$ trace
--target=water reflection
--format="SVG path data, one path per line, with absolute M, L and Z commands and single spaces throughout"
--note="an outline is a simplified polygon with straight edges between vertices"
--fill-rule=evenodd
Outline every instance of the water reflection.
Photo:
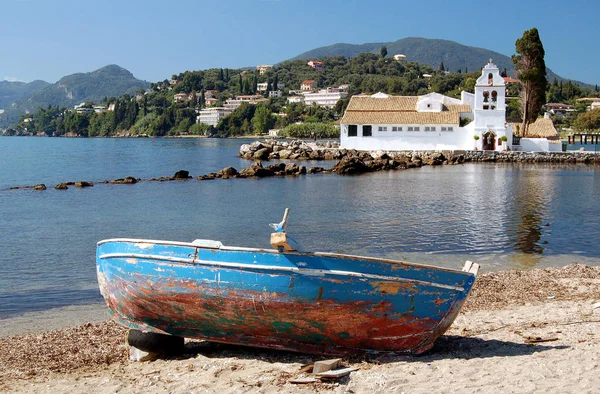
M 542 222 L 547 215 L 546 208 L 551 201 L 554 193 L 553 182 L 553 176 L 541 176 L 539 170 L 522 168 L 518 171 L 513 171 L 512 182 L 512 188 L 514 199 L 511 219 L 507 222 L 507 230 L 513 249 L 528 255 L 542 254 L 544 250 L 542 238 L 543 234 Z M 529 266 L 537 263 L 536 259 L 528 259 Z

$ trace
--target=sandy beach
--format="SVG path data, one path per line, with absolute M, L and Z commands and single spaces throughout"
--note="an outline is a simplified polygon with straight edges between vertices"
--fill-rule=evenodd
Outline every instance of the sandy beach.
M 142 363 L 129 361 L 125 341 L 126 329 L 106 320 L 99 308 L 87 324 L 55 330 L 58 321 L 47 327 L 41 325 L 19 335 L 0 337 L 0 391 L 15 393 L 67 393 L 84 392 L 107 393 L 355 393 L 430 393 L 447 392 L 516 393 L 544 392 L 577 393 L 596 392 L 599 386 L 600 309 L 594 306 L 600 299 L 600 268 L 574 264 L 561 268 L 551 268 L 526 271 L 505 271 L 480 275 L 470 297 L 456 321 L 430 352 L 422 356 L 384 355 L 343 360 L 345 365 L 359 369 L 338 381 L 295 385 L 289 380 L 309 375 L 300 371 L 301 366 L 327 357 L 263 350 L 195 341 L 186 343 L 186 355 Z

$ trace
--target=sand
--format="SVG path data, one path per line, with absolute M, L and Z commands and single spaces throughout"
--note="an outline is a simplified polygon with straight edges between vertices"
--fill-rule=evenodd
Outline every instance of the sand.
M 124 344 L 126 330 L 112 322 L 89 323 L 76 327 L 25 335 L 0 338 L 0 391 L 20 393 L 70 393 L 83 392 L 106 393 L 344 393 L 438 393 L 445 392 L 518 393 L 543 392 L 578 393 L 597 392 L 599 387 L 600 309 L 594 306 L 600 299 L 600 268 L 573 264 L 562 268 L 499 272 L 480 275 L 470 297 L 454 324 L 429 353 L 418 357 L 384 355 L 343 360 L 345 365 L 360 368 L 338 381 L 295 385 L 288 380 L 308 375 L 300 372 L 300 366 L 325 358 L 316 356 L 256 349 L 194 341 L 186 344 L 186 354 L 180 357 L 140 363 L 128 361 L 128 349 Z M 543 342 L 528 343 L 532 338 Z

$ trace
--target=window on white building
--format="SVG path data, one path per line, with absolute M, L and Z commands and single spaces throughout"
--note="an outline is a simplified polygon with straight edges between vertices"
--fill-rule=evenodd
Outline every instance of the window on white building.
M 441 126 L 441 131 L 444 132 L 442 131 L 447 131 L 447 128 L 445 126 Z
M 431 126 L 431 131 L 436 131 L 436 127 L 435 126 Z
M 349 125 L 348 128 L 348 137 L 356 137 L 357 135 L 357 125 Z
M 453 131 L 453 126 L 450 126 L 446 129 L 449 131 Z
M 424 132 L 425 131 L 430 131 L 430 127 L 429 126 L 425 126 Z
M 378 131 L 387 131 L 387 126 L 379 126 L 378 129 Z
M 420 127 L 419 126 L 415 126 L 417 127 L 414 127 L 414 131 L 420 131 Z
M 412 131 L 415 129 L 411 126 L 410 125 L 407 129 L 407 131 Z
M 392 129 L 392 131 L 402 131 L 402 127 L 400 126 L 393 126 Z
M 363 130 L 363 137 L 368 137 L 372 136 L 372 126 L 370 125 L 363 125 L 362 132 Z

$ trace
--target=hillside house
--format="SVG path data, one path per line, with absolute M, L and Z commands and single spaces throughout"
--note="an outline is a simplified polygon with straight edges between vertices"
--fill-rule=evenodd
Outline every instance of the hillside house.
M 304 102 L 304 98 L 303 96 L 299 96 L 293 95 L 295 96 L 290 96 L 287 98 L 287 102 L 290 103 L 302 103 Z
M 308 62 L 307 65 L 314 69 L 318 71 L 320 71 L 324 69 L 324 63 L 320 61 L 314 60 L 312 60 Z
M 215 107 L 211 108 L 206 108 L 198 111 L 198 115 L 195 122 L 199 123 L 214 126 L 216 126 L 220 120 L 233 112 L 232 110 L 227 108 L 221 107 Z
M 563 116 L 568 113 L 573 112 L 575 111 L 575 107 L 567 104 L 561 103 L 549 103 L 545 104 L 546 111 L 553 115 L 558 116 Z
M 188 96 L 190 96 L 186 93 L 178 93 L 174 95 L 174 102 L 184 102 L 188 100 Z
M 338 101 L 347 97 L 348 95 L 347 91 L 343 89 L 337 88 L 326 88 L 328 89 L 323 89 L 317 92 L 304 92 L 304 101 L 305 105 L 316 105 L 322 107 L 334 108 Z
M 227 99 L 224 105 L 225 108 L 231 109 L 232 113 L 236 109 L 241 106 L 242 103 L 254 104 L 255 105 L 269 100 L 260 95 L 240 95 L 235 98 L 231 99 Z
M 302 82 L 300 87 L 303 92 L 310 91 L 311 91 L 317 88 L 317 82 L 313 80 L 306 80 Z
M 266 91 L 268 86 L 268 83 L 266 82 L 262 82 L 264 83 L 257 83 L 257 91 Z M 279 83 L 278 81 L 277 86 L 277 88 L 273 90 L 281 90 L 286 87 L 284 83 Z M 275 88 L 274 85 L 273 88 Z
M 257 67 L 256 65 L 256 70 L 258 70 L 260 75 L 262 75 L 267 72 L 269 71 L 274 67 L 271 65 L 258 65 Z

